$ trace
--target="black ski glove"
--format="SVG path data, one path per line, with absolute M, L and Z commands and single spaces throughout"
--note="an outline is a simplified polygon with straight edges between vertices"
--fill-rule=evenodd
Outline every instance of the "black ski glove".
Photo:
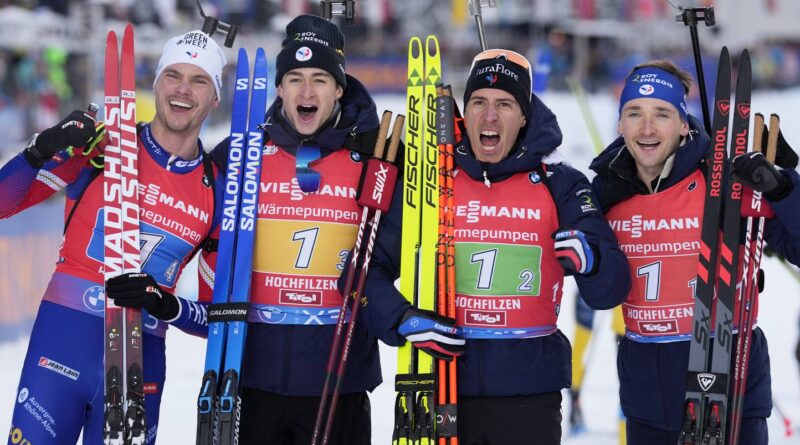
M 30 144 L 24 152 L 26 157 L 31 165 L 39 167 L 57 153 L 71 146 L 76 147 L 83 147 L 91 143 L 97 137 L 96 120 L 88 111 L 74 110 L 63 120 L 54 126 L 41 132 L 36 139 L 34 144 Z
M 455 325 L 455 320 L 428 310 L 418 309 L 412 307 L 405 312 L 398 324 L 397 331 L 417 348 L 426 352 L 436 358 L 450 361 L 464 353 L 465 341 L 462 337 L 462 330 Z
M 733 165 L 734 174 L 744 182 L 755 190 L 762 193 L 769 200 L 774 201 L 778 201 L 789 195 L 793 188 L 791 181 L 777 170 L 769 161 L 767 161 L 763 154 L 758 152 L 750 152 L 738 156 L 734 158 Z
M 180 303 L 177 297 L 166 291 L 159 286 L 152 276 L 142 273 L 127 273 L 106 280 L 106 298 L 112 299 L 117 306 L 139 309 L 143 308 L 151 315 L 161 320 L 169 321 L 177 317 L 180 309 Z

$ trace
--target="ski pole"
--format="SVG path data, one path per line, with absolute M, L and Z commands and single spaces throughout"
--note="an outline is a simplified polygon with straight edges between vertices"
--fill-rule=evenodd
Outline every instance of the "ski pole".
M 685 8 L 677 6 L 680 13 L 676 15 L 676 21 L 680 22 L 689 27 L 696 70 L 700 100 L 703 116 L 704 129 L 710 133 L 711 125 L 710 114 L 707 100 L 705 80 L 701 56 L 701 51 L 697 29 L 698 21 L 701 20 L 709 27 L 715 25 L 715 17 L 713 7 L 697 8 Z
M 765 216 L 760 216 L 755 230 L 756 236 L 755 243 L 752 239 L 753 229 L 753 217 L 749 216 L 747 220 L 747 227 L 745 241 L 745 261 L 743 275 L 743 279 L 748 280 L 742 287 L 744 291 L 740 304 L 740 311 L 738 319 L 739 333 L 736 345 L 734 384 L 730 401 L 731 411 L 730 431 L 729 435 L 731 444 L 737 444 L 741 427 L 741 417 L 745 392 L 751 345 L 752 329 L 753 306 L 758 295 L 758 273 L 762 259 Z M 767 144 L 766 159 L 771 162 L 775 161 L 779 127 L 779 119 L 774 113 L 770 120 L 770 131 Z M 754 151 L 760 151 L 763 136 L 764 120 L 762 115 L 756 114 L 754 122 Z M 753 200 L 760 205 L 761 201 L 761 194 L 754 191 Z M 752 268 L 750 279 L 746 279 L 748 268 Z
M 773 396 L 772 400 L 774 408 L 778 416 L 781 420 L 784 427 L 784 437 L 790 437 L 793 435 L 793 431 L 791 419 L 786 416 L 785 412 L 781 408 L 774 396 Z
M 482 2 L 486 1 L 486 6 L 492 8 L 496 6 L 495 0 L 468 0 L 470 15 L 474 15 L 478 32 L 481 49 L 481 51 L 485 51 L 487 48 L 485 33 L 482 17 Z
M 398 115 L 394 123 L 385 162 L 381 160 L 384 151 L 385 133 L 383 139 L 379 136 L 372 165 L 368 164 L 364 186 L 366 190 L 374 190 L 371 194 L 364 195 L 362 189 L 361 201 L 375 209 L 371 224 L 371 229 L 356 289 L 354 293 L 350 319 L 338 366 L 335 385 L 332 395 L 321 445 L 326 445 L 329 440 L 341 387 L 345 372 L 361 302 L 361 298 L 364 290 L 375 239 L 378 230 L 382 212 L 388 211 L 391 201 L 397 174 L 397 168 L 393 164 L 399 144 L 404 125 L 405 115 Z M 391 119 L 391 112 L 385 111 L 384 116 L 387 122 Z M 376 191 L 380 197 L 376 199 Z M 374 182 L 370 180 L 374 175 Z M 367 187 L 368 183 L 374 187 Z
M 327 402 L 327 398 L 337 359 L 339 355 L 339 350 L 343 336 L 344 326 L 346 322 L 347 304 L 353 285 L 364 232 L 369 219 L 370 207 L 364 206 L 362 212 L 362 217 L 359 225 L 354 247 L 348 267 L 346 279 L 342 295 L 342 303 L 339 314 L 326 368 L 326 375 L 316 419 L 311 445 L 315 445 L 318 441 Z M 383 150 L 383 145 L 387 135 L 391 117 L 391 111 L 385 111 L 382 117 L 378 133 L 375 151 L 375 155 L 379 156 L 378 152 Z
M 454 117 L 454 105 L 450 86 L 437 85 L 437 135 L 439 151 L 439 242 L 437 246 L 437 293 L 438 299 L 437 310 L 439 314 L 452 318 L 456 318 L 455 303 L 455 261 L 454 238 L 453 153 L 455 142 Z M 440 445 L 457 445 L 457 401 L 456 358 L 451 361 L 438 360 L 438 383 L 437 430 Z

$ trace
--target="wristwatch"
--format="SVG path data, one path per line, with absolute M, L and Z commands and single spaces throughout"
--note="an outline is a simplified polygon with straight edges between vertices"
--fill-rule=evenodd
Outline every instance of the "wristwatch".
M 36 142 L 40 133 L 34 133 L 30 138 L 27 143 L 23 153 L 25 157 L 28 161 L 30 165 L 34 167 L 39 168 L 43 165 L 46 160 L 42 158 L 41 154 L 36 147 Z
M 39 135 L 39 133 L 34 133 L 29 139 L 27 142 L 26 148 L 24 149 L 29 150 L 33 150 L 36 155 L 40 154 L 35 150 L 35 145 Z

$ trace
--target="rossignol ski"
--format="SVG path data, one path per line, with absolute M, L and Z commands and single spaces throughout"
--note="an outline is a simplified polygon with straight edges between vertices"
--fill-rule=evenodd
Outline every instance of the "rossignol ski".
M 223 208 L 223 212 L 212 303 L 208 311 L 209 333 L 204 374 L 198 401 L 197 445 L 237 444 L 240 413 L 239 377 L 245 340 L 255 231 L 262 156 L 263 132 L 260 126 L 265 115 L 267 96 L 267 62 L 264 50 L 260 47 L 256 53 L 252 83 L 250 82 L 248 57 L 245 49 L 240 48 L 238 55 Z M 248 99 L 250 104 L 248 120 Z
M 420 37 L 412 37 L 409 42 L 408 59 L 406 150 L 403 196 L 403 221 L 401 247 L 400 291 L 415 307 L 435 311 L 437 246 L 438 242 L 438 204 L 439 200 L 438 149 L 436 129 L 436 87 L 441 77 L 441 61 L 437 37 L 431 35 L 426 38 L 424 48 Z M 393 444 L 431 444 L 435 439 L 435 417 L 434 396 L 436 389 L 434 361 L 430 355 L 419 352 L 407 341 L 398 351 L 398 369 L 395 385 L 397 391 L 393 437 Z
M 140 272 L 140 251 L 138 185 L 138 150 L 135 107 L 135 71 L 133 26 L 127 25 L 124 31 L 120 58 L 116 33 L 112 30 L 107 36 L 105 59 L 105 80 L 104 119 L 108 140 L 105 150 L 103 178 L 104 272 L 104 280 L 131 272 Z M 115 306 L 113 300 L 105 299 L 104 444 L 109 445 L 144 445 L 146 435 L 142 357 L 142 327 L 140 310 Z
M 750 60 L 747 51 L 743 51 L 740 61 L 734 106 L 730 107 L 730 59 L 727 49 L 723 48 L 720 58 L 715 98 L 715 109 L 711 135 L 713 149 L 708 162 L 706 197 L 701 235 L 701 244 L 694 312 L 693 333 L 691 339 L 683 426 L 679 440 L 679 444 L 724 444 L 728 409 L 728 387 L 733 337 L 733 314 L 737 293 L 741 220 L 742 184 L 731 175 L 733 157 L 746 153 L 749 135 L 751 80 Z M 714 338 L 711 342 L 712 303 L 716 284 L 717 296 L 714 312 Z M 733 115 L 729 136 L 729 114 Z M 731 154 L 725 153 L 729 145 Z

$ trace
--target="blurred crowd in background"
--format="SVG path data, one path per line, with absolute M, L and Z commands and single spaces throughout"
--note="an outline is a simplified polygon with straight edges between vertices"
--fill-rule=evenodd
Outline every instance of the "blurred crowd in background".
M 203 26 L 196 0 L 0 0 L 0 159 L 17 152 L 31 134 L 50 126 L 71 110 L 102 99 L 102 53 L 107 29 L 120 29 L 126 21 L 136 24 L 137 44 L 139 120 L 148 120 L 153 110 L 151 91 L 157 54 L 169 36 Z M 483 7 L 487 39 L 490 47 L 502 46 L 526 54 L 535 65 L 538 91 L 567 91 L 567 76 L 574 76 L 590 93 L 612 92 L 634 64 L 656 57 L 669 57 L 694 74 L 694 67 L 688 29 L 675 21 L 676 7 L 716 6 L 718 25 L 713 28 L 698 27 L 701 43 L 715 42 L 703 48 L 707 79 L 713 79 L 720 32 L 737 32 L 723 22 L 726 6 L 731 17 L 731 2 L 657 0 L 496 0 L 496 8 Z M 408 36 L 435 33 L 441 42 L 445 70 L 444 79 L 458 89 L 473 55 L 480 50 L 476 29 L 468 8 L 468 0 L 356 0 L 355 26 L 346 26 L 341 18 L 335 18 L 347 35 L 348 72 L 360 78 L 373 93 L 404 93 L 405 83 L 405 58 Z M 318 0 L 217 0 L 201 2 L 205 13 L 241 27 L 235 46 L 264 46 L 270 55 L 277 53 L 284 25 L 299 13 L 320 13 Z M 755 89 L 784 89 L 800 85 L 800 39 L 787 35 L 760 39 L 749 46 L 753 60 Z M 792 0 L 753 0 L 764 13 L 781 16 Z M 223 96 L 222 111 L 212 114 L 210 125 L 226 122 L 228 99 Z M 234 63 L 234 50 L 228 51 L 230 66 Z

